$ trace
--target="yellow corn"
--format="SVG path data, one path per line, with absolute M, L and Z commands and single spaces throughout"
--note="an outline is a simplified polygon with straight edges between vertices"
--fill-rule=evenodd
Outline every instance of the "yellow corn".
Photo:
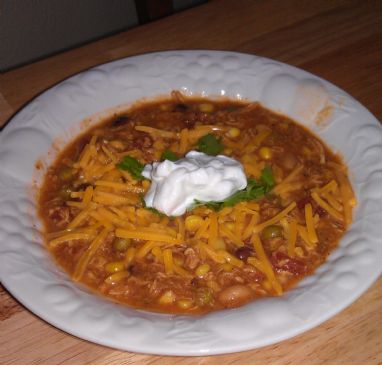
M 113 274 L 112 274 L 105 279 L 105 283 L 113 285 L 125 278 L 129 277 L 129 275 L 130 275 L 128 271 L 120 271 Z
M 111 273 L 119 272 L 124 270 L 125 268 L 125 263 L 122 261 L 117 261 L 115 262 L 110 262 L 105 265 L 105 268 L 106 272 Z
M 273 156 L 272 150 L 268 147 L 262 147 L 259 149 L 259 153 L 260 157 L 266 160 L 270 160 Z
M 238 128 L 234 127 L 232 128 L 230 128 L 227 134 L 229 137 L 234 138 L 238 137 L 240 134 L 240 130 Z
M 210 265 L 206 263 L 201 265 L 196 268 L 195 273 L 197 277 L 202 278 L 210 271 Z
M 235 228 L 235 224 L 232 222 L 226 222 L 225 225 L 226 229 L 227 228 L 232 232 L 233 232 Z
M 159 303 L 162 304 L 170 304 L 174 302 L 176 298 L 176 297 L 173 291 L 169 290 L 168 289 L 159 299 Z
M 183 299 L 178 301 L 177 300 L 177 305 L 182 309 L 186 309 L 190 308 L 193 304 L 192 300 L 187 299 Z
M 193 232 L 194 232 L 199 229 L 203 222 L 203 218 L 199 216 L 195 215 L 191 215 L 185 218 L 185 226 L 186 230 Z
M 131 264 L 135 257 L 136 253 L 136 249 L 135 247 L 131 247 L 127 250 L 124 261 L 127 266 Z
M 304 256 L 304 252 L 302 248 L 300 247 L 295 247 L 294 250 L 295 254 L 300 257 L 303 257 Z
M 222 269 L 226 272 L 230 272 L 232 271 L 234 266 L 232 264 L 228 263 L 225 263 L 221 265 Z

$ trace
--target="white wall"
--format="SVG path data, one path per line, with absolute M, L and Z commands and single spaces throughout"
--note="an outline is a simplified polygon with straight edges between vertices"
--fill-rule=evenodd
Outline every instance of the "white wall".
M 0 71 L 23 64 L 48 55 L 98 38 L 133 26 L 138 23 L 134 0 L 0 0 Z

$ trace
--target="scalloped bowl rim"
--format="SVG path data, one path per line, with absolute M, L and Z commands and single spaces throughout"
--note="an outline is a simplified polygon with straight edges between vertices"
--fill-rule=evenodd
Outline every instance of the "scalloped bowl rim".
M 4 167 L 0 172 L 0 274 L 2 283 L 16 299 L 37 315 L 56 327 L 83 339 L 122 350 L 165 355 L 213 355 L 247 350 L 276 343 L 304 332 L 322 323 L 355 301 L 381 275 L 382 239 L 378 234 L 378 223 L 382 221 L 382 162 L 378 161 L 378 156 L 382 155 L 382 127 L 372 114 L 348 94 L 326 81 L 305 71 L 270 59 L 232 52 L 195 50 L 158 52 L 130 57 L 98 66 L 66 79 L 38 96 L 20 110 L 0 134 L 0 164 Z M 35 201 L 30 194 L 31 180 L 36 179 L 39 184 L 47 164 L 53 160 L 57 150 L 86 126 L 94 124 L 113 111 L 126 107 L 142 97 L 150 98 L 167 94 L 177 88 L 187 95 L 216 96 L 259 101 L 267 107 L 289 116 L 312 130 L 343 155 L 350 170 L 352 182 L 359 200 L 354 222 L 342 240 L 339 247 L 316 272 L 280 298 L 261 299 L 240 308 L 193 317 L 152 313 L 128 308 L 111 302 L 91 293 L 85 288 L 75 284 L 55 265 L 42 244 L 38 232 L 39 220 L 30 221 L 30 214 L 35 215 Z M 38 171 L 30 166 L 43 155 L 44 169 Z M 52 142 L 58 138 L 62 140 L 52 148 Z

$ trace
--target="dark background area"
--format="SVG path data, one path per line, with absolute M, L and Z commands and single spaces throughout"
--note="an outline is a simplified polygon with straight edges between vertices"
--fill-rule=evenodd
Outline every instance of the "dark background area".
M 147 23 L 174 13 L 203 3 L 208 0 L 0 0 L 0 72 L 2 72 L 48 56 L 127 29 Z

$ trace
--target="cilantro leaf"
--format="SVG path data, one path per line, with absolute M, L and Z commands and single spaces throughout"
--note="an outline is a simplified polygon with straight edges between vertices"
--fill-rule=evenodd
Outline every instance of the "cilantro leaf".
M 142 164 L 136 159 L 130 156 L 125 156 L 122 160 L 121 162 L 116 165 L 118 169 L 125 170 L 129 172 L 134 179 L 139 180 L 143 180 L 144 178 L 141 173 L 142 173 L 144 166 L 143 164 Z
M 147 206 L 143 196 L 141 196 L 141 203 L 143 208 L 161 217 L 163 217 L 166 215 L 155 208 L 153 207 L 149 207 Z
M 262 171 L 260 179 L 267 188 L 267 192 L 268 191 L 273 188 L 275 184 L 274 177 L 272 171 L 272 169 L 268 166 L 266 166 Z
M 219 154 L 224 148 L 219 139 L 218 139 L 212 134 L 207 134 L 199 139 L 198 142 L 198 149 L 199 151 L 209 155 L 213 155 L 214 156 Z
M 151 207 L 144 206 L 146 207 L 143 208 L 161 217 L 165 216 L 166 215 L 162 213 L 155 208 Z
M 162 153 L 161 157 L 161 161 L 167 160 L 172 161 L 176 161 L 180 158 L 172 151 L 170 150 L 166 150 Z
M 238 191 L 232 195 L 221 201 L 210 201 L 206 202 L 195 200 L 194 208 L 203 205 L 216 211 L 218 211 L 226 207 L 231 207 L 241 202 L 255 200 L 261 198 L 271 190 L 275 184 L 273 175 L 271 167 L 265 167 L 262 171 L 260 182 L 253 178 L 248 179 L 246 188 Z
M 216 211 L 218 211 L 222 209 L 223 208 L 222 204 L 224 203 L 221 201 L 201 201 L 196 199 L 195 198 L 194 203 L 190 209 L 188 210 L 191 210 L 199 206 L 205 206 Z

